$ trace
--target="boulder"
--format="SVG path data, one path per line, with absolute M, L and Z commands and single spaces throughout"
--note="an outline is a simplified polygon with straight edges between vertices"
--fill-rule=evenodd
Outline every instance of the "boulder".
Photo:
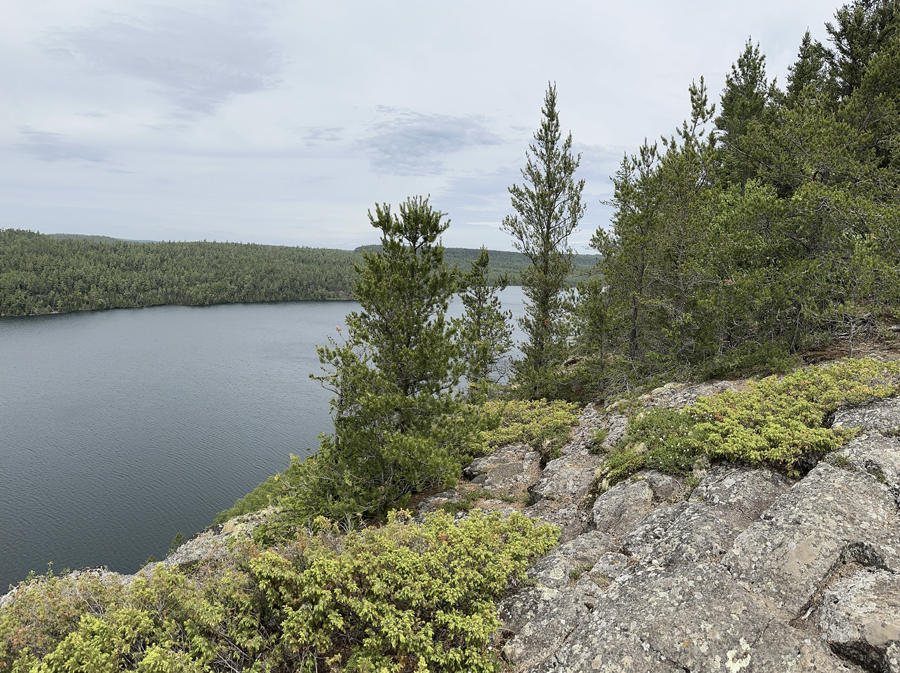
M 592 520 L 596 528 L 615 537 L 621 537 L 628 534 L 647 518 L 649 514 L 662 505 L 682 499 L 688 493 L 684 480 L 653 471 L 645 471 L 636 476 L 633 480 L 617 484 L 597 498 L 592 508 Z
M 862 665 L 866 670 L 891 672 L 900 670 L 896 657 L 897 649 L 900 644 L 900 575 L 880 570 L 864 570 L 840 582 L 824 593 L 819 623 L 823 636 L 835 652 Z
M 809 610 L 835 571 L 850 560 L 869 565 L 883 566 L 887 559 L 879 548 L 896 546 L 899 521 L 896 502 L 888 487 L 866 472 L 841 469 L 823 461 L 805 477 L 780 496 L 736 541 L 721 562 L 753 592 L 765 597 L 794 618 Z
M 794 627 L 772 613 L 766 601 L 749 592 L 721 565 L 705 563 L 688 568 L 683 566 L 661 569 L 645 569 L 619 577 L 598 599 L 593 611 L 586 615 L 574 596 L 567 601 L 570 611 L 556 615 L 545 605 L 544 614 L 557 616 L 559 628 L 570 628 L 569 635 L 540 662 L 512 658 L 528 651 L 523 647 L 508 651 L 508 655 L 518 670 L 541 671 L 597 671 L 610 673 L 672 671 L 698 673 L 771 673 L 785 671 L 812 671 L 832 673 L 858 670 L 833 655 L 824 641 Z M 579 619 L 574 629 L 568 626 L 572 619 Z M 516 638 L 525 636 L 527 625 Z M 548 629 L 554 626 L 548 622 L 543 625 Z

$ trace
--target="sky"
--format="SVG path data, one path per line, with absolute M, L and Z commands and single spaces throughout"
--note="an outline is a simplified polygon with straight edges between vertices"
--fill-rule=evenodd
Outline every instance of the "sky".
M 683 0 L 589 1 L 478 0 L 264 1 L 232 0 L 149 3 L 121 0 L 6 0 L 0 38 L 0 228 L 102 235 L 141 240 L 211 240 L 350 249 L 379 240 L 366 215 L 378 203 L 394 204 L 421 194 L 451 219 L 442 241 L 448 246 L 512 250 L 512 240 L 499 225 L 512 211 L 507 187 L 520 183 L 529 142 L 541 119 L 541 105 L 549 82 L 556 83 L 561 124 L 580 153 L 586 215 L 569 241 L 582 253 L 596 228 L 609 226 L 611 179 L 624 154 L 673 131 L 689 113 L 688 86 L 703 75 L 715 102 L 748 38 L 760 44 L 770 76 L 783 83 L 805 30 L 824 42 L 824 26 L 839 4 L 808 0 Z

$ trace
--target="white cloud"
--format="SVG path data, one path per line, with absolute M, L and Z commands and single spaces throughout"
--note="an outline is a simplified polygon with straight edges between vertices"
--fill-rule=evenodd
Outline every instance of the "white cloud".
M 440 174 L 445 172 L 445 160 L 447 155 L 467 148 L 503 144 L 503 139 L 487 129 L 487 120 L 479 116 L 455 117 L 450 115 L 417 113 L 412 111 L 381 107 L 378 112 L 390 118 L 372 124 L 374 133 L 360 142 L 370 155 L 372 168 L 377 172 L 403 176 L 409 175 Z
M 228 10 L 211 14 L 160 6 L 145 6 L 138 15 L 121 13 L 101 12 L 101 18 L 85 26 L 52 33 L 44 46 L 48 52 L 59 57 L 73 60 L 97 76 L 124 76 L 145 81 L 170 100 L 181 114 L 212 114 L 221 105 L 237 95 L 259 92 L 277 86 L 284 58 L 278 45 L 266 36 L 266 31 L 258 17 L 233 5 Z
M 97 148 L 66 141 L 61 134 L 35 130 L 27 126 L 19 127 L 19 132 L 24 138 L 25 142 L 15 144 L 14 147 L 35 157 L 40 160 L 51 162 L 70 160 L 83 160 L 93 162 L 103 162 L 106 158 L 105 153 Z

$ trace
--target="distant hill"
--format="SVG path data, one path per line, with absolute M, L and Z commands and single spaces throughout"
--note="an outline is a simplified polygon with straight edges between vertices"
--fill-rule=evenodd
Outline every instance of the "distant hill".
M 285 301 L 351 299 L 355 262 L 361 261 L 360 248 L 355 251 L 318 248 L 232 243 L 130 241 L 111 237 L 73 234 L 42 234 L 25 230 L 0 229 L 0 316 L 15 316 L 162 305 L 201 305 Z M 507 272 L 512 285 L 518 284 L 521 271 L 528 265 L 525 257 L 517 252 L 490 251 L 492 278 Z M 445 259 L 465 270 L 480 251 L 475 249 L 446 248 Z M 598 255 L 577 255 L 574 282 L 597 262 Z
M 490 262 L 490 275 L 493 280 L 502 273 L 508 274 L 511 284 L 515 285 L 519 284 L 519 274 L 531 263 L 521 252 L 489 250 Z M 478 257 L 480 249 L 460 248 L 445 248 L 444 257 L 446 262 L 451 265 L 455 264 L 462 270 L 466 270 L 471 262 Z M 600 259 L 600 255 L 592 254 L 579 254 L 574 257 L 575 269 L 574 282 L 590 271 Z M 356 248 L 355 252 L 360 252 L 364 250 L 379 250 L 381 246 L 377 245 L 369 245 Z
M 360 256 L 347 250 L 209 242 L 136 242 L 96 236 L 48 235 L 20 230 L 0 230 L 0 316 L 14 316 L 164 305 L 205 305 L 229 303 L 340 299 L 350 299 L 354 275 L 353 261 Z
M 155 243 L 159 241 L 147 240 L 143 240 L 125 239 L 99 235 L 72 234 L 64 233 L 45 234 L 51 238 L 64 239 L 72 239 L 85 240 L 93 242 L 112 244 L 122 242 L 143 244 L 144 243 Z

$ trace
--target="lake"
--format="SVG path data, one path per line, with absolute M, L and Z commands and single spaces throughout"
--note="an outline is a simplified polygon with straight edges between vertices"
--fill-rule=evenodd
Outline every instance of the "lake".
M 122 573 L 134 573 L 151 554 L 162 559 L 177 532 L 189 537 L 210 525 L 218 512 L 229 507 L 267 477 L 286 468 L 291 454 L 303 456 L 318 446 L 318 434 L 331 431 L 328 402 L 331 394 L 307 376 L 321 371 L 314 345 L 323 343 L 343 325 L 346 314 L 360 307 L 356 302 L 297 302 L 189 307 L 175 306 L 0 319 L 0 594 L 32 570 L 42 574 L 51 560 L 55 571 L 102 564 Z M 523 314 L 522 288 L 510 287 L 500 295 L 504 306 L 518 316 Z M 459 315 L 462 307 L 455 301 L 450 314 Z

